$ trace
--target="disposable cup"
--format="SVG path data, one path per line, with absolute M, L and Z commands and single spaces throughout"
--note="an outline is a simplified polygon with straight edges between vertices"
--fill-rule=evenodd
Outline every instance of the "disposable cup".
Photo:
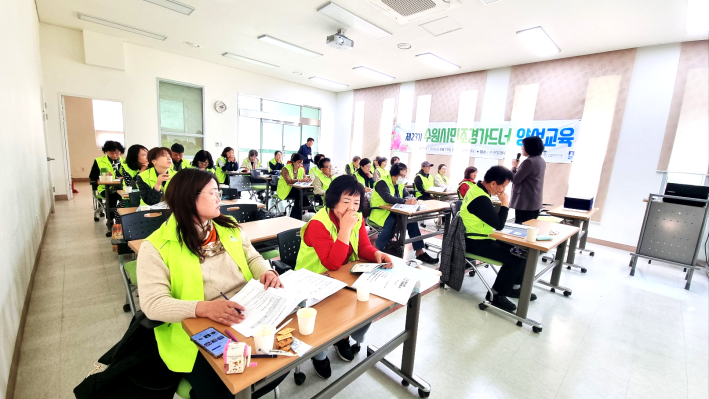
M 132 187 L 130 186 L 128 186 L 124 188 L 124 192 L 128 194 L 132 193 Z
M 536 227 L 531 227 L 527 229 L 527 235 L 526 237 L 528 242 L 534 242 L 536 241 L 539 229 Z
M 369 299 L 370 292 L 370 288 L 368 284 L 362 283 L 363 284 L 358 284 L 357 289 L 357 297 L 358 301 L 368 301 Z
M 264 354 L 269 352 L 273 349 L 274 339 L 276 331 L 275 327 L 271 325 L 260 325 L 254 329 L 253 335 L 254 337 L 256 353 Z
M 314 329 L 317 310 L 313 308 L 303 308 L 297 311 L 299 333 L 302 335 L 309 335 L 313 333 Z

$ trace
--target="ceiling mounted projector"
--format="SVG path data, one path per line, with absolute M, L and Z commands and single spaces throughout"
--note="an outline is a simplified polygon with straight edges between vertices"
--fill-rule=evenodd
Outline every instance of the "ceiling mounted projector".
M 354 45 L 354 41 L 350 39 L 345 36 L 345 29 L 339 29 L 337 33 L 332 35 L 328 36 L 326 40 L 326 44 L 334 48 L 348 50 L 353 49 Z

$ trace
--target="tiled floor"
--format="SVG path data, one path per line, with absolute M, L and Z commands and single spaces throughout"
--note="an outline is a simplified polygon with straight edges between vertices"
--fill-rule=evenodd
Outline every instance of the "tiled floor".
M 520 328 L 508 319 L 477 309 L 485 290 L 477 278 L 467 278 L 462 291 L 437 290 L 423 297 L 415 372 L 433 386 L 431 397 L 448 398 L 689 398 L 706 399 L 709 395 L 709 303 L 707 275 L 696 272 L 691 291 L 685 291 L 681 269 L 641 262 L 635 277 L 628 276 L 628 252 L 591 245 L 597 256 L 577 256 L 578 262 L 588 268 L 588 274 L 564 270 L 562 284 L 573 289 L 573 295 L 567 298 L 540 288 L 534 290 L 540 298 L 530 306 L 529 316 L 545 324 L 542 334 L 533 334 L 528 327 Z M 91 371 L 93 363 L 121 337 L 131 317 L 122 310 L 125 294 L 117 263 L 101 223 L 93 223 L 88 187 L 81 184 L 73 202 L 58 202 L 49 226 L 32 295 L 21 354 L 16 398 L 72 398 L 72 389 Z M 343 391 L 337 398 L 417 398 L 415 388 L 403 388 L 394 374 L 378 364 Z M 405 310 L 401 309 L 372 325 L 366 342 L 381 346 L 403 328 Z M 281 386 L 282 398 L 310 398 L 327 383 L 315 375 L 309 363 L 302 367 L 308 378 L 303 386 L 296 386 L 290 376 Z M 334 380 L 350 368 L 330 349 Z M 398 363 L 401 353 L 400 347 L 390 358 Z M 492 280 L 491 270 L 483 273 Z

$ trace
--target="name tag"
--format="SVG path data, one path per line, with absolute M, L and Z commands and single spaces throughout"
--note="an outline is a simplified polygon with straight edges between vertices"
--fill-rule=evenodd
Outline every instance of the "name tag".
M 238 242 L 239 240 L 239 239 L 235 237 L 233 236 L 234 235 L 230 236 L 230 241 L 233 242 Z

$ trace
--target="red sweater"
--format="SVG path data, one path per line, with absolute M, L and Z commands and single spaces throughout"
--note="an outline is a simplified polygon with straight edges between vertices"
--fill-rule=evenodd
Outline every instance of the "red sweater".
M 463 179 L 459 184 L 459 189 L 462 197 L 464 198 L 466 194 L 469 189 L 469 187 L 466 183 L 466 185 L 463 185 L 464 182 L 470 182 L 474 184 L 476 184 L 475 181 L 468 179 Z
M 337 239 L 333 240 L 331 234 L 320 221 L 312 220 L 305 232 L 303 239 L 307 245 L 314 248 L 323 265 L 329 270 L 337 270 L 343 265 L 347 263 L 349 256 L 354 252 L 351 244 L 345 244 L 341 241 Z M 374 255 L 377 250 L 370 242 L 364 223 L 359 232 L 359 243 L 358 254 L 360 259 L 371 262 L 374 262 Z M 339 233 L 339 221 L 331 210 L 329 214 L 331 220 L 335 225 Z

